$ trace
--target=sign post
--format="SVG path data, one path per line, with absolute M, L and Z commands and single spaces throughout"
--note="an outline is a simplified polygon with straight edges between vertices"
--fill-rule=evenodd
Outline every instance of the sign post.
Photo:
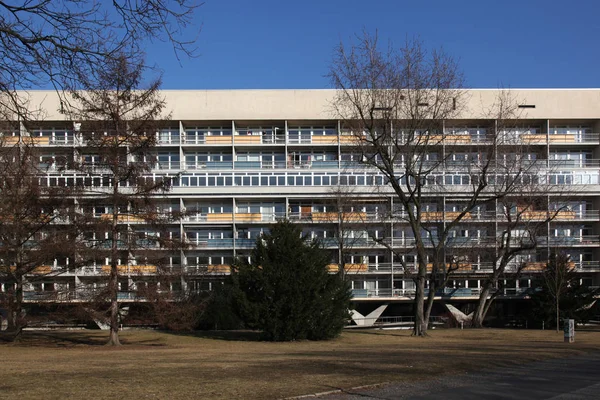
M 567 343 L 572 343 L 574 342 L 575 332 L 575 324 L 573 319 L 564 319 L 564 342 Z

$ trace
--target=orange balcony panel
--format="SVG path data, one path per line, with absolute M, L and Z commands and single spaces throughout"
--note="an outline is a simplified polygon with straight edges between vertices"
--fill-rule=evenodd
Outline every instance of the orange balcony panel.
M 522 269 L 524 271 L 542 271 L 546 268 L 547 264 L 546 262 L 527 262 Z
M 550 134 L 549 137 L 550 142 L 569 143 L 574 143 L 575 141 L 575 135 L 573 134 Z
M 237 135 L 235 137 L 235 142 L 239 144 L 258 144 L 262 143 L 262 136 L 254 135 L 255 136 Z M 208 136 L 207 138 L 207 143 L 209 143 L 208 138 L 213 138 L 217 136 Z
M 212 222 L 232 222 L 233 220 L 233 214 L 231 213 L 211 213 L 207 214 L 207 221 Z
M 555 218 L 558 219 L 575 219 L 576 217 L 576 213 L 575 211 L 565 210 L 561 210 L 563 211 L 558 211 Z
M 14 145 L 18 143 L 19 141 L 19 136 L 3 136 L 1 139 L 1 143 L 6 146 L 10 145 Z
M 328 264 L 327 267 L 327 271 L 330 273 L 337 273 L 339 270 L 339 265 L 337 264 Z
M 312 220 L 316 222 L 336 222 L 338 218 L 338 216 L 336 212 L 313 212 L 312 215 Z
M 337 144 L 338 140 L 337 136 L 326 135 L 323 135 L 319 136 L 312 136 L 312 143 L 315 144 Z
M 117 221 L 120 222 L 130 223 L 137 222 L 145 222 L 146 220 L 143 215 L 125 214 L 118 214 L 117 217 Z M 103 214 L 99 217 L 103 220 L 108 221 L 112 221 L 114 215 L 110 214 Z
M 356 263 L 348 263 L 350 264 L 345 264 L 344 269 L 346 273 L 363 273 L 368 272 L 368 264 Z M 340 266 L 337 264 L 328 264 L 327 267 L 327 271 L 331 273 L 335 273 L 339 272 Z
M 471 143 L 471 136 L 467 134 L 465 135 L 446 135 L 444 138 L 444 142 L 448 144 L 467 144 Z
M 36 137 L 31 137 L 31 141 L 33 144 L 42 145 L 47 145 L 49 144 L 49 140 L 50 138 L 46 136 L 34 136 Z
M 521 219 L 528 220 L 543 220 L 549 217 L 549 213 L 546 211 L 542 211 L 533 210 L 529 211 L 523 211 L 521 214 Z
M 226 265 L 220 264 L 222 265 L 208 265 L 207 272 L 212 273 L 223 273 L 223 274 L 232 272 L 231 271 L 231 269 L 230 265 Z
M 444 213 L 441 211 L 429 211 L 427 212 L 422 212 L 421 215 L 421 221 L 425 222 L 442 221 L 444 218 Z M 450 216 L 446 216 L 447 220 Z
M 341 144 L 357 144 L 364 140 L 362 137 L 360 137 L 352 135 L 343 135 L 339 137 L 339 140 Z
M 208 144 L 232 144 L 232 136 L 206 136 L 205 139 L 205 143 Z
M 33 274 L 38 274 L 40 275 L 47 274 L 51 273 L 52 269 L 52 267 L 48 265 L 41 265 L 36 267 L 30 272 Z
M 472 271 L 472 264 L 470 263 L 447 263 L 446 262 L 445 267 L 447 270 L 451 268 L 455 273 L 456 271 L 463 272 Z M 433 264 L 432 263 L 428 263 L 426 267 L 427 267 L 427 272 L 432 272 L 433 268 Z
M 368 264 L 364 264 L 360 263 L 362 264 L 345 264 L 344 268 L 347 273 L 361 273 L 368 272 Z
M 262 214 L 260 213 L 237 213 L 236 212 L 235 217 L 236 222 L 258 222 L 262 221 Z
M 157 271 L 157 267 L 154 265 L 117 265 L 117 272 L 120 274 L 155 274 Z M 111 269 L 111 265 L 103 265 L 101 269 L 102 273 L 106 273 L 106 274 L 110 273 Z
M 338 217 L 339 217 L 337 212 L 312 212 L 312 220 L 318 222 L 338 222 Z M 366 220 L 366 212 L 348 212 L 341 214 L 342 222 L 361 222 Z
M 343 212 L 342 217 L 344 221 L 353 222 L 361 222 L 366 220 L 366 213 L 364 212 L 347 212 L 349 213 L 344 213 Z
M 525 134 L 521 136 L 521 140 L 526 143 L 533 144 L 545 144 L 547 141 L 547 135 L 545 134 Z

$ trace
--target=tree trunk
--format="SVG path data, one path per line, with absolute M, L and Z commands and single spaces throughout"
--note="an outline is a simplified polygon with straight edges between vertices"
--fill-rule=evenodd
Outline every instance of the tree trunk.
M 113 260 L 115 261 L 111 261 L 111 272 L 109 280 L 109 286 L 110 300 L 111 304 L 109 309 L 110 315 L 109 319 L 110 331 L 109 342 L 108 340 L 107 345 L 115 346 L 119 346 L 120 344 L 118 333 L 119 325 L 119 314 L 118 291 L 118 272 L 117 268 L 116 259 Z
M 9 293 L 7 312 L 8 310 L 7 317 L 7 331 L 14 331 L 16 326 L 16 314 L 15 295 L 14 291 L 11 291 L 10 295 Z
M 427 331 L 431 313 L 432 307 L 434 303 L 435 297 L 436 287 L 435 282 L 430 282 L 430 284 L 425 310 L 424 320 L 425 326 L 425 332 Z
M 17 340 L 25 326 L 25 322 L 22 315 L 23 311 L 23 277 L 19 277 L 16 279 L 14 295 L 9 301 L 7 320 L 7 328 L 6 333 L 10 341 L 14 341 Z
M 109 280 L 110 310 L 109 324 L 110 326 L 110 335 L 107 345 L 116 346 L 120 346 L 120 342 L 118 334 L 119 324 L 118 282 L 118 204 L 116 200 L 113 203 L 111 254 L 111 268 Z M 116 199 L 118 195 L 118 186 L 116 182 L 113 182 L 113 189 L 114 199 Z
M 425 275 L 421 273 L 421 269 L 425 270 L 425 265 L 422 269 L 420 265 L 417 280 L 416 290 L 415 297 L 415 316 L 414 325 L 413 336 L 426 336 L 427 324 L 425 319 L 424 306 Z
M 474 328 L 483 328 L 483 323 L 490 305 L 487 303 L 492 301 L 492 299 L 488 299 L 493 285 L 489 282 L 485 284 L 479 297 L 478 303 L 473 315 L 471 322 L 471 326 Z
M 558 333 L 560 332 L 559 327 L 560 312 L 559 303 L 559 298 L 557 295 L 556 300 L 556 332 Z

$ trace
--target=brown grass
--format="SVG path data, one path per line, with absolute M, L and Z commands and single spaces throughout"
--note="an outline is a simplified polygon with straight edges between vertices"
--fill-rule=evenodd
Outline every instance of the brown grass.
M 210 399 L 271 399 L 393 381 L 424 379 L 441 374 L 455 374 L 553 357 L 562 357 L 600 350 L 600 332 L 578 332 L 575 344 L 564 344 L 562 335 L 551 331 L 503 330 L 435 330 L 425 339 L 411 337 L 409 331 L 347 330 L 339 339 L 327 342 L 270 343 L 257 341 L 253 333 L 232 334 L 216 333 L 193 336 L 175 335 L 151 331 L 122 331 L 124 346 L 116 349 L 102 346 L 106 339 L 106 333 L 95 331 L 57 332 L 26 332 L 22 342 L 15 344 L 0 344 L 0 398 L 88 399 L 101 398 Z

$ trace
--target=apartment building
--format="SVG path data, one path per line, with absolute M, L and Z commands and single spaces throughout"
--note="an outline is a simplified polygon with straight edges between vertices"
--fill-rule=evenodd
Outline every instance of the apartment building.
M 377 171 L 364 166 L 356 150 L 355 138 L 332 112 L 333 90 L 225 90 L 221 91 L 163 91 L 172 117 L 158 133 L 157 160 L 152 178 L 173 177 L 173 188 L 159 200 L 161 211 L 183 211 L 184 217 L 172 226 L 172 235 L 184 238 L 189 246 L 170 255 L 162 269 L 182 273 L 183 278 L 163 290 L 209 290 L 229 273 L 233 258 L 249 254 L 258 236 L 277 220 L 288 219 L 303 225 L 304 233 L 321 240 L 332 255 L 331 271 L 338 269 L 340 224 L 335 198 L 340 192 L 353 199 L 345 216 L 351 227 L 344 234 L 349 243 L 344 261 L 356 302 L 410 302 L 414 294 L 414 236 L 396 204 L 393 192 L 386 188 L 384 177 Z M 566 252 L 585 285 L 600 286 L 600 181 L 600 89 L 512 90 L 523 112 L 511 135 L 528 145 L 528 159 L 546 167 L 537 171 L 560 190 L 560 194 L 549 192 L 542 195 L 540 205 L 528 213 L 529 219 L 545 219 L 549 212 L 555 212 L 538 241 L 538 247 L 515 258 L 501 279 L 501 299 L 522 299 L 531 293 L 532 279 L 541 272 L 551 251 Z M 438 295 L 442 299 L 473 302 L 479 295 L 482 283 L 492 267 L 492 256 L 501 234 L 504 214 L 497 204 L 471 210 L 454 232 L 454 240 L 472 249 Z M 67 154 L 93 164 L 95 155 L 87 153 L 78 136 L 76 121 L 68 121 L 59 111 L 61 106 L 54 92 L 31 92 L 31 104 L 47 110 L 47 117 L 36 127 L 31 124 L 21 131 L 35 138 L 43 153 L 39 161 L 45 167 L 48 186 L 84 184 L 91 187 L 107 184 L 101 178 L 52 167 L 58 157 Z M 498 90 L 471 90 L 466 93 L 464 110 L 454 119 L 440 122 L 445 137 L 431 152 L 431 158 L 465 163 L 474 145 L 485 147 L 497 121 L 482 116 L 497 98 Z M 77 300 L 79 288 L 101 284 L 98 278 L 107 272 L 108 260 L 57 275 L 50 273 L 69 260 L 59 260 L 37 272 L 25 289 L 26 301 L 50 299 Z M 443 219 L 461 211 L 461 186 L 469 183 L 457 168 L 438 171 L 445 191 L 432 194 L 422 218 Z M 122 276 L 120 299 L 135 302 L 138 288 L 151 283 L 158 267 L 150 265 L 123 265 L 119 269 Z M 87 210 L 99 219 L 111 211 L 98 203 Z M 131 216 L 120 221 L 143 230 L 144 221 Z M 7 291 L 6 284 L 0 283 L 0 291 Z

